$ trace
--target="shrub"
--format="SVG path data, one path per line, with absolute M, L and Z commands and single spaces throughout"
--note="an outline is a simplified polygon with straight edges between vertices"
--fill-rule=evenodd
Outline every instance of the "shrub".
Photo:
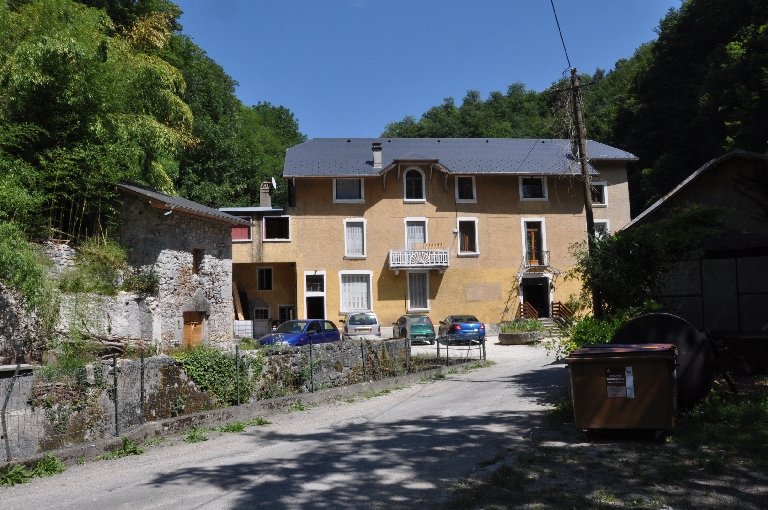
M 126 291 L 133 292 L 140 294 L 155 294 L 160 284 L 160 277 L 154 270 L 154 266 L 149 269 L 130 269 L 126 270 L 121 288 Z
M 545 325 L 541 322 L 535 319 L 524 319 L 522 320 L 518 320 L 511 322 L 502 323 L 500 329 L 502 333 L 522 332 L 545 331 Z
M 226 354 L 214 349 L 202 347 L 193 350 L 181 351 L 172 356 L 179 362 L 186 373 L 198 386 L 201 390 L 211 393 L 222 405 L 232 405 L 237 403 L 236 364 L 235 356 Z M 240 402 L 248 402 L 252 390 L 252 383 L 249 373 L 252 362 L 250 357 L 240 356 Z M 260 357 L 256 364 L 259 372 L 261 371 Z
M 122 273 L 127 267 L 127 253 L 119 244 L 110 240 L 104 240 L 93 236 L 79 246 L 75 263 L 75 268 L 62 275 L 59 285 L 60 290 L 70 293 L 87 293 L 91 292 L 106 295 L 115 295 L 118 289 Z

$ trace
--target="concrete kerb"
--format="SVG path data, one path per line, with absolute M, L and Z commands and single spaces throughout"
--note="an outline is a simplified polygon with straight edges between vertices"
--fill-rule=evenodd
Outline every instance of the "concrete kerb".
M 196 428 L 213 428 L 237 421 L 247 421 L 257 416 L 266 417 L 283 412 L 298 403 L 308 406 L 316 405 L 370 392 L 376 392 L 406 384 L 410 385 L 437 374 L 444 374 L 453 369 L 471 365 L 477 362 L 472 361 L 404 375 L 380 380 L 298 394 L 217 409 L 146 423 L 128 430 L 122 435 L 137 443 L 142 443 L 151 438 L 187 431 Z M 21 464 L 30 468 L 47 455 L 57 456 L 65 465 L 71 466 L 84 461 L 91 461 L 122 446 L 122 437 L 113 437 L 56 450 L 47 451 L 33 456 L 12 460 L 9 465 Z

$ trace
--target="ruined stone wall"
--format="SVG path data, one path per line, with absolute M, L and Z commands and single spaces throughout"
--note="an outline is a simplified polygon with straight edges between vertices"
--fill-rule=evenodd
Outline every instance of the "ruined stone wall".
M 27 345 L 32 341 L 34 333 L 34 318 L 27 315 L 24 305 L 17 294 L 0 282 L 0 365 L 21 362 L 30 362 Z
M 203 343 L 214 346 L 225 344 L 232 340 L 232 254 L 231 231 L 228 224 L 176 212 L 168 214 L 137 200 L 127 199 L 123 206 L 122 225 L 120 233 L 120 244 L 129 250 L 129 263 L 132 267 L 146 271 L 152 268 L 159 277 L 159 286 L 155 301 L 145 303 L 154 318 L 151 337 L 154 342 L 164 346 L 180 345 L 183 340 L 183 312 L 202 312 L 208 316 L 203 331 Z M 202 250 L 203 255 L 199 267 L 193 268 L 193 250 Z

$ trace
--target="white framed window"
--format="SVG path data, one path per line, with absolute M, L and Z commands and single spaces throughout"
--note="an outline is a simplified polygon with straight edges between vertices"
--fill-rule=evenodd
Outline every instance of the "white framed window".
M 593 207 L 607 207 L 608 203 L 608 197 L 607 190 L 608 186 L 606 182 L 591 182 L 591 193 L 592 203 Z
M 278 318 L 279 324 L 288 320 L 292 320 L 296 318 L 295 308 L 294 305 L 278 305 Z
M 339 271 L 340 289 L 340 312 L 345 313 L 355 311 L 372 311 L 372 271 L 348 271 Z
M 546 239 L 545 218 L 522 218 L 521 221 L 523 255 L 526 265 L 530 265 L 535 266 L 548 264 L 548 255 L 546 243 Z
M 364 181 L 360 178 L 351 178 L 347 179 L 333 179 L 333 203 L 365 203 L 364 190 Z
M 414 247 L 414 245 L 424 244 L 428 243 L 428 219 L 423 217 L 407 217 L 404 219 L 405 227 L 405 242 L 406 250 L 419 249 Z
M 345 259 L 365 259 L 367 255 L 366 220 L 362 218 L 349 218 L 344 219 L 345 241 Z
M 257 270 L 257 291 L 273 291 L 273 267 L 258 267 Z
M 290 216 L 263 216 L 263 241 L 278 241 L 280 242 L 291 241 L 290 230 Z
M 408 311 L 429 311 L 429 273 L 426 271 L 407 271 L 408 289 Z
M 459 238 L 458 249 L 458 256 L 475 256 L 479 255 L 478 235 L 478 219 L 474 217 L 459 217 L 457 220 L 457 226 Z
M 422 203 L 426 201 L 425 182 L 426 181 L 424 172 L 419 167 L 409 167 L 405 170 L 403 179 L 404 191 L 404 202 L 418 203 Z
M 252 241 L 252 230 L 251 225 L 246 226 L 240 225 L 235 225 L 231 227 L 232 241 L 235 242 L 248 242 Z M 249 222 L 250 223 L 253 219 L 249 216 L 238 216 L 238 218 Z
M 548 200 L 547 180 L 546 176 L 519 176 L 519 185 L 520 201 L 544 201 Z
M 476 203 L 477 201 L 475 176 L 455 176 L 455 197 L 457 203 Z
M 596 237 L 600 237 L 610 235 L 610 229 L 609 220 L 605 219 L 595 219 L 594 221 L 595 233 Z

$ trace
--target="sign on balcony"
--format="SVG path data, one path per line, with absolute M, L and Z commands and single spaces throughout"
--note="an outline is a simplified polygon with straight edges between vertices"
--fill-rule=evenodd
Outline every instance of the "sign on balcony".
M 390 250 L 389 263 L 390 269 L 397 271 L 404 269 L 437 269 L 442 272 L 449 267 L 449 251 L 442 249 L 426 249 L 422 250 Z

